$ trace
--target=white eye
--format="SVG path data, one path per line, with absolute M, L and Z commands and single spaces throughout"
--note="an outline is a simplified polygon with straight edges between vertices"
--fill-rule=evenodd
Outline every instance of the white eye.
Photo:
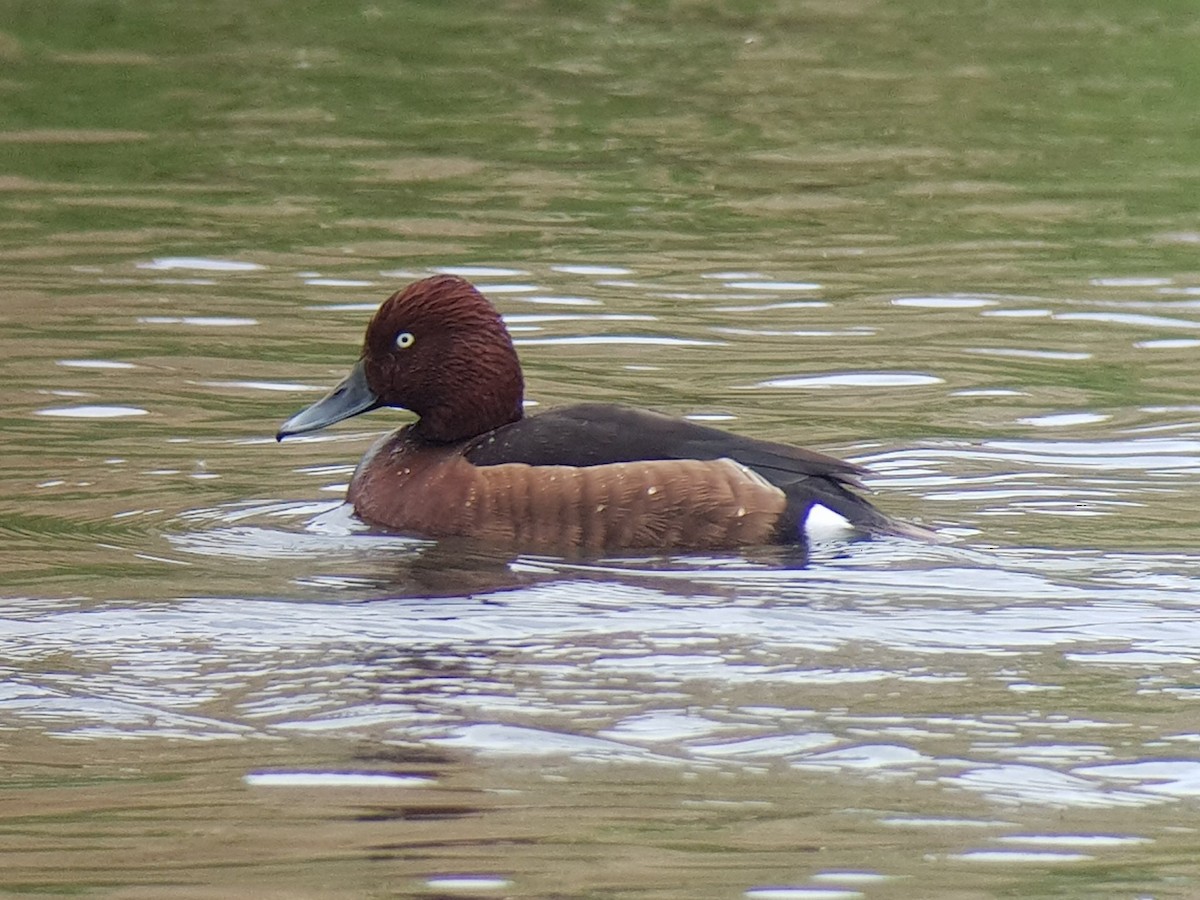
M 413 334 L 409 332 L 400 332 L 395 339 L 395 346 L 399 349 L 406 349 L 412 346 L 415 342 L 415 338 Z

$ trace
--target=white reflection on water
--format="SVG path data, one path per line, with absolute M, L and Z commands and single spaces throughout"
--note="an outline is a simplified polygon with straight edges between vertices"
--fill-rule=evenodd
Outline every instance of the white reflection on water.
M 389 589 L 383 559 L 401 573 L 437 549 L 426 543 L 361 532 L 339 504 L 277 504 L 212 510 L 192 517 L 198 528 L 172 536 L 174 551 L 194 560 L 306 561 L 292 588 L 320 591 L 313 600 L 196 596 L 156 604 L 2 606 L 7 659 L 14 660 L 70 652 L 76 664 L 67 671 L 14 671 L 0 690 L 0 719 L 74 737 L 171 735 L 199 740 L 273 734 L 366 734 L 479 754 L 761 771 L 781 764 L 813 776 L 928 783 L 1003 805 L 1087 808 L 1144 807 L 1200 793 L 1200 758 L 1157 760 L 1146 736 L 1140 756 L 1129 738 L 1139 730 L 1131 717 L 1079 716 L 1006 701 L 1030 685 L 1064 694 L 1087 673 L 1156 671 L 1158 692 L 1184 685 L 1196 663 L 1194 622 L 1200 570 L 1167 558 L 1028 553 L 883 541 L 849 545 L 802 570 L 737 556 L 595 563 L 518 558 L 500 568 L 525 580 L 507 589 L 437 597 Z M 973 713 L 931 713 L 925 696 L 941 707 L 966 690 L 980 696 Z M 313 577 L 321 561 L 358 570 L 356 577 Z M 859 699 L 887 695 L 889 712 L 854 711 Z M 375 556 L 374 576 L 363 575 L 364 554 Z M 1192 747 L 1185 734 L 1168 746 Z
M 746 890 L 743 895 L 748 900 L 858 900 L 866 895 L 858 891 L 821 888 L 779 886 L 777 887 L 757 887 Z
M 1085 767 L 1075 770 L 1079 775 L 1109 780 L 1119 783 L 1132 783 L 1140 785 L 1143 790 L 1157 794 L 1176 797 L 1200 797 L 1200 760 L 1176 759 L 1166 759 Z
M 729 281 L 725 286 L 729 289 L 785 292 L 796 291 L 811 291 L 820 290 L 824 285 L 812 282 L 771 281 L 765 280 Z
M 896 298 L 891 301 L 894 306 L 919 308 L 940 309 L 970 309 L 987 307 L 997 305 L 998 300 L 980 297 L 962 296 L 955 295 L 943 297 L 908 297 Z
M 538 285 L 534 284 L 484 284 L 482 283 L 475 286 L 486 295 L 515 294 L 531 293 L 540 289 Z
M 551 265 L 552 270 L 566 274 L 608 276 L 613 276 L 633 274 L 633 270 L 622 266 L 600 265 L 581 265 L 575 264 L 567 265 Z
M 790 376 L 771 379 L 757 383 L 754 387 L 785 388 L 872 387 L 899 388 L 940 384 L 944 381 L 939 377 L 922 373 L 906 372 L 886 372 L 852 371 Z
M 1054 318 L 1063 321 L 1092 321 L 1118 325 L 1173 329 L 1200 329 L 1200 322 L 1166 317 L 1126 313 L 1104 312 L 1073 312 L 1055 314 Z
M 1095 286 L 1128 288 L 1135 287 L 1148 287 L 1171 285 L 1174 279 L 1158 277 L 1104 277 L 1092 279 L 1090 283 Z
M 1035 846 L 1064 846 L 1087 847 L 1126 846 L 1153 842 L 1149 838 L 1127 835 L 1095 834 L 1015 834 L 998 837 L 999 842 L 1008 843 L 1029 844 Z
M 1139 348 L 1152 349 L 1188 349 L 1200 346 L 1200 339 L 1155 339 L 1135 342 L 1134 346 Z
M 451 891 L 486 891 L 503 889 L 510 886 L 511 882 L 504 878 L 493 875 L 454 875 L 433 877 L 426 880 L 426 886 L 432 890 Z
M 135 265 L 139 269 L 160 271 L 183 270 L 208 271 L 226 273 L 251 272 L 266 269 L 264 265 L 252 262 L 200 257 L 165 257 L 153 259 L 149 262 L 140 262 Z
M 134 364 L 121 361 L 98 359 L 82 359 L 76 360 L 65 359 L 57 361 L 57 365 L 70 368 L 97 369 L 109 369 L 113 370 L 124 369 L 133 369 L 137 367 Z
M 1091 359 L 1093 355 L 1089 352 L 1078 351 L 1039 350 L 1022 348 L 998 348 L 966 347 L 962 352 L 987 356 L 1063 361 L 1079 361 Z
M 149 414 L 148 410 L 137 407 L 110 405 L 81 405 L 83 406 L 46 408 L 35 410 L 35 415 L 49 417 L 87 419 L 105 419 L 144 416 Z
M 506 267 L 484 266 L 451 266 L 435 268 L 431 271 L 442 274 L 454 275 L 466 278 L 485 277 L 509 277 L 526 276 L 530 274 L 527 270 Z
M 437 779 L 407 774 L 368 772 L 295 772 L 274 771 L 248 773 L 243 779 L 246 784 L 259 787 L 312 788 L 334 788 L 353 787 L 376 788 L 418 788 L 435 784 Z

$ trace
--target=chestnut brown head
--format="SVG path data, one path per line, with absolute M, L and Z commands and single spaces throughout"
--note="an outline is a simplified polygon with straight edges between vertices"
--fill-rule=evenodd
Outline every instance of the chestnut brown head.
M 439 275 L 416 282 L 385 300 L 368 324 L 361 358 L 349 375 L 329 395 L 285 422 L 277 437 L 320 429 L 337 421 L 384 405 L 409 409 L 420 417 L 415 429 L 420 436 L 430 441 L 449 442 L 466 439 L 522 418 L 523 380 L 518 360 L 509 335 L 498 312 L 469 282 L 455 276 Z

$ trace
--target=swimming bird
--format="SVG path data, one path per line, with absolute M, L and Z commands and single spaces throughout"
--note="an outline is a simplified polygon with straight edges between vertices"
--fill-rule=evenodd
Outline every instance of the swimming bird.
M 360 519 L 392 531 L 431 538 L 464 537 L 521 550 L 596 555 L 623 550 L 712 550 L 763 544 L 805 545 L 805 524 L 816 507 L 831 509 L 862 534 L 928 537 L 924 529 L 890 518 L 862 497 L 864 468 L 808 449 L 745 437 L 686 420 L 623 405 L 580 403 L 525 416 L 523 370 L 499 311 L 471 284 L 458 276 L 438 275 L 413 283 L 384 301 L 368 324 L 360 357 L 346 378 L 325 397 L 282 423 L 276 439 L 324 428 L 334 423 L 384 406 L 408 409 L 419 419 L 381 438 L 363 455 L 346 494 Z

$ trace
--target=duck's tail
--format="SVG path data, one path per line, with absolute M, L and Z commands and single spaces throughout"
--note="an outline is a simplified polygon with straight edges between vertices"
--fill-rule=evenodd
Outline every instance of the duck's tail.
M 836 528 L 835 518 L 843 521 L 843 529 L 874 537 L 898 537 L 928 543 L 948 543 L 949 538 L 928 527 L 888 516 L 869 501 L 844 483 L 829 481 L 813 494 L 811 503 L 799 521 L 800 536 L 811 538 L 813 530 L 824 531 L 829 522 Z M 859 481 L 852 485 L 860 490 L 866 490 Z

